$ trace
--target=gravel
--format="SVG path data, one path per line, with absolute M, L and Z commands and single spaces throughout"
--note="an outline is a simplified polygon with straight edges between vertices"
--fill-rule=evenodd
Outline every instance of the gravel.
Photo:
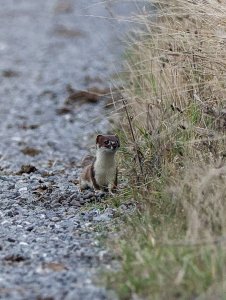
M 98 203 L 106 198 L 104 193 L 95 194 L 91 191 L 80 193 L 78 189 L 78 179 L 81 160 L 93 143 L 95 134 L 105 132 L 109 125 L 104 109 L 105 104 L 103 99 L 96 102 L 80 100 L 67 104 L 67 99 L 71 90 L 104 89 L 109 87 L 109 77 L 120 69 L 118 61 L 123 49 L 117 37 L 127 30 L 126 22 L 118 22 L 117 16 L 131 13 L 134 8 L 131 2 L 84 0 L 41 0 L 37 1 L 25 0 L 1 0 L 0 23 L 0 169 L 0 299 L 21 300 L 56 300 L 60 299 L 73 300 L 117 299 L 116 294 L 96 285 L 99 270 L 103 268 L 112 268 L 114 264 L 110 254 L 99 242 L 100 233 L 95 230 L 95 225 L 111 223 L 117 212 L 110 208 L 102 211 L 98 209 Z M 83 208 L 90 202 L 97 204 L 96 208 Z M 126 211 L 125 205 L 118 210 Z M 112 21 L 112 13 L 117 19 Z

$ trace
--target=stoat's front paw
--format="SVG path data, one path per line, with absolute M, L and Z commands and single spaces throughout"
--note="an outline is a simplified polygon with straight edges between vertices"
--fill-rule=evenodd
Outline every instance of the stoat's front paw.
M 116 194 L 116 190 L 114 189 L 112 189 L 108 191 L 108 194 L 111 196 L 115 196 Z
M 108 190 L 109 195 L 114 196 L 115 196 L 115 195 L 117 191 L 117 187 L 114 185 L 109 185 Z

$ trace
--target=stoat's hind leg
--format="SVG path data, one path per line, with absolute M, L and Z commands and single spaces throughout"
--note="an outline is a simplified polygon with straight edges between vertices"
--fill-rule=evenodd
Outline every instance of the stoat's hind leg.
M 88 181 L 82 180 L 80 178 L 79 184 L 79 188 L 80 192 L 84 192 L 83 191 L 88 188 L 93 188 L 92 184 Z
M 85 167 L 82 172 L 79 179 L 79 188 L 81 192 L 85 189 L 88 188 L 93 188 L 93 184 L 91 178 L 91 165 L 89 165 Z
M 81 192 L 85 189 L 90 187 L 91 188 L 93 187 L 92 183 L 90 179 L 90 166 L 86 166 L 80 176 L 79 181 L 79 189 Z
M 79 183 L 79 191 L 82 192 L 88 187 L 87 183 L 80 178 Z

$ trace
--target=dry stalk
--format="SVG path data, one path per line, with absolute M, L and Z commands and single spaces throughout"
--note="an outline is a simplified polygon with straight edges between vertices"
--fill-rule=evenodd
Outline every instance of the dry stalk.
M 133 128 L 130 117 L 128 111 L 128 109 L 126 103 L 124 99 L 122 99 L 123 105 L 124 108 L 126 113 L 127 119 L 129 126 L 132 138 L 133 141 L 136 154 L 136 155 L 138 162 L 141 174 L 143 175 L 143 170 L 142 163 L 143 155 L 137 142 L 135 136 Z

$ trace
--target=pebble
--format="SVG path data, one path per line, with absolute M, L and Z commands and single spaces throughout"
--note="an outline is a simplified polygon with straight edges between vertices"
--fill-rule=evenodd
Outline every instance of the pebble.
M 8 237 L 10 238 L 6 239 L 10 242 L 14 243 L 15 242 L 17 241 L 13 238 Z
M 28 188 L 27 190 L 27 187 L 22 187 L 24 188 L 20 188 L 19 191 L 21 193 L 27 192 Z
M 34 229 L 34 226 L 30 226 L 25 229 L 30 232 L 31 231 Z
M 76 200 L 72 200 L 70 203 L 70 205 L 76 206 L 77 207 L 81 207 L 81 203 L 80 202 Z
M 104 222 L 109 221 L 113 218 L 107 214 L 101 214 L 101 215 L 94 217 L 93 220 L 99 222 Z

